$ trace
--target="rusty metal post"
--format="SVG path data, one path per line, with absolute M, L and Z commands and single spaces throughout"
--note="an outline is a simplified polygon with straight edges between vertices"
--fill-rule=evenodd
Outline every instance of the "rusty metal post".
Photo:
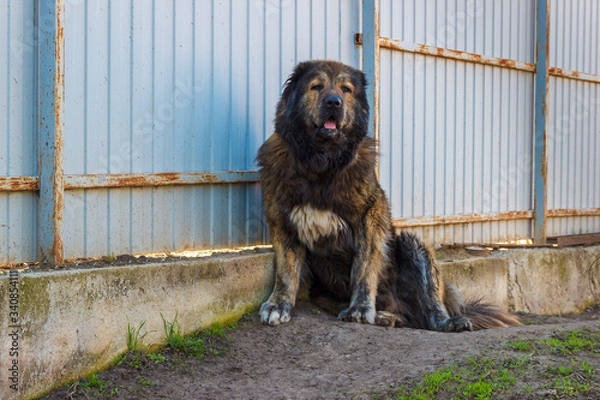
M 64 101 L 64 39 L 62 21 L 63 0 L 37 0 L 38 46 L 38 102 L 39 154 L 39 213 L 38 236 L 40 252 L 40 262 L 58 266 L 63 263 L 64 253 L 62 238 L 62 224 L 64 208 L 63 197 L 64 190 L 63 155 L 63 123 Z
M 547 179 L 547 127 L 547 99 L 548 93 L 549 59 L 548 43 L 549 35 L 549 0 L 536 0 L 536 62 L 535 91 L 535 127 L 534 150 L 534 243 L 541 244 L 546 243 Z
M 379 61 L 380 57 L 379 52 L 379 0 L 364 0 L 362 7 L 363 18 L 362 29 L 362 58 L 363 70 L 371 89 L 368 96 L 370 107 L 370 118 L 369 125 L 372 130 L 372 134 L 375 139 L 379 140 Z

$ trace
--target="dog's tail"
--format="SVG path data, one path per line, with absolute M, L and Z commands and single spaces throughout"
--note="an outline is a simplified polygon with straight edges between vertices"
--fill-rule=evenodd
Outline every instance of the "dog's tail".
M 464 301 L 456 287 L 442 282 L 434 256 L 421 240 L 411 233 L 402 232 L 396 237 L 395 248 L 395 257 L 398 267 L 398 298 L 405 305 L 407 325 L 416 328 L 449 331 L 474 330 L 496 328 L 521 325 L 516 317 L 492 305 L 484 303 L 479 300 L 473 301 Z
M 464 301 L 457 288 L 451 284 L 443 283 L 443 303 L 450 317 L 454 317 L 458 316 L 467 317 L 472 323 L 473 330 L 500 328 L 514 326 L 520 326 L 521 324 L 517 317 L 493 305 L 484 303 L 480 299 Z

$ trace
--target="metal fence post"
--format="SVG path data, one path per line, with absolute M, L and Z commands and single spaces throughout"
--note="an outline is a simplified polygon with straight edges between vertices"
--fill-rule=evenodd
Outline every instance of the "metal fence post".
M 64 252 L 62 238 L 62 224 L 64 208 L 63 197 L 64 189 L 63 156 L 64 71 L 64 39 L 62 21 L 63 0 L 38 0 L 37 4 L 38 39 L 38 112 L 39 134 L 39 213 L 38 230 L 40 253 L 40 262 L 58 266 L 63 263 Z
M 363 70 L 370 85 L 371 90 L 368 96 L 370 107 L 370 118 L 369 125 L 372 130 L 372 134 L 375 139 L 379 139 L 379 37 L 379 0 L 363 0 L 362 9 L 363 18 L 362 29 L 362 56 Z
M 549 0 L 536 0 L 536 64 L 535 89 L 535 124 L 534 186 L 534 243 L 539 244 L 546 243 L 547 175 L 547 142 L 547 132 L 546 128 L 547 118 L 547 105 L 549 66 L 549 45 L 548 41 L 549 35 Z

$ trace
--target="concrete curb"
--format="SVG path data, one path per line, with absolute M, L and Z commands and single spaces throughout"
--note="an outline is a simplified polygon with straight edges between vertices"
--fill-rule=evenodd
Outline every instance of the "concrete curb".
M 173 321 L 176 316 L 184 332 L 191 333 L 218 323 L 232 322 L 258 307 L 267 296 L 273 280 L 272 252 L 254 254 L 230 254 L 173 263 L 136 265 L 90 269 L 24 273 L 17 277 L 4 275 L 0 277 L 0 332 L 1 336 L 0 399 L 30 398 L 83 377 L 106 367 L 119 355 L 127 350 L 126 339 L 128 322 L 135 328 L 145 321 L 142 333 L 149 333 L 143 340 L 144 345 L 160 344 L 164 339 L 163 319 Z M 18 322 L 11 321 L 7 308 L 10 303 L 11 280 L 18 284 Z M 17 379 L 18 392 L 10 388 L 13 373 Z M 16 375 L 11 369 L 14 361 L 18 362 Z M 10 356 L 10 348 L 17 349 L 15 357 Z
M 163 318 L 171 322 L 176 316 L 185 333 L 191 333 L 217 323 L 230 322 L 257 308 L 268 295 L 273 283 L 273 254 L 267 251 L 226 254 L 180 262 L 109 267 L 97 269 L 64 270 L 22 273 L 18 276 L 0 275 L 0 399 L 31 398 L 107 367 L 114 359 L 127 350 L 126 345 L 127 323 L 135 328 L 145 320 L 143 344 L 149 346 L 164 341 Z M 579 248 L 520 250 L 495 252 L 490 256 L 438 262 L 443 278 L 457 286 L 465 298 L 480 298 L 511 311 L 523 311 L 542 314 L 556 314 L 578 312 L 600 300 L 600 245 Z M 11 321 L 10 306 L 16 287 L 18 320 Z M 17 360 L 18 392 L 11 389 L 12 365 Z M 18 355 L 11 355 L 16 346 Z
M 440 271 L 444 280 L 456 284 L 465 299 L 481 299 L 510 311 L 520 311 L 538 314 L 555 315 L 581 312 L 591 305 L 600 303 L 600 246 L 553 249 L 517 249 L 509 251 L 494 251 L 490 257 L 474 257 L 463 260 L 439 262 Z

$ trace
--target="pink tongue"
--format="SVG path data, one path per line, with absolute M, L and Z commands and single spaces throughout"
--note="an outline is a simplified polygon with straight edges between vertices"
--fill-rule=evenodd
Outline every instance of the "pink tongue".
M 336 122 L 332 120 L 329 120 L 325 122 L 324 127 L 329 130 L 335 130 L 336 128 Z

